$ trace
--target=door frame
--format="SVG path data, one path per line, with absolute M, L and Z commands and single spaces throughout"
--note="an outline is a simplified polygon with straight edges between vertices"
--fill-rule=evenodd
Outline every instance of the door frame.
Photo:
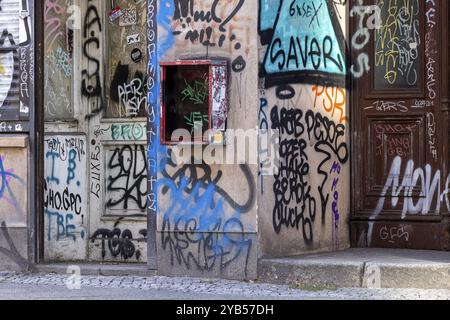
M 29 196 L 32 221 L 29 229 L 30 239 L 29 248 L 32 248 L 33 255 L 32 262 L 36 264 L 40 264 L 45 263 L 45 232 L 44 199 L 44 188 L 41 182 L 45 179 L 44 170 L 44 165 L 45 161 L 44 148 L 45 121 L 44 116 L 45 92 L 45 75 L 44 71 L 45 61 L 45 23 L 44 19 L 45 13 L 45 6 L 44 2 L 35 2 L 33 11 L 34 43 L 35 50 L 34 55 L 35 75 L 34 90 L 35 94 L 34 109 L 30 121 L 33 137 L 31 140 L 31 151 L 32 157 L 30 161 L 31 168 L 30 172 L 32 176 L 31 183 L 32 188 Z M 147 208 L 146 213 L 146 217 L 148 229 L 147 239 L 147 261 L 142 260 L 151 269 L 157 269 L 156 242 L 156 213 Z M 157 35 L 157 26 L 156 13 L 158 5 L 158 0 L 145 0 L 146 5 L 153 6 L 155 14 L 148 15 L 146 19 L 152 18 L 153 24 L 152 30 Z M 84 103 L 76 99 L 81 93 L 75 93 L 73 97 L 75 103 L 79 103 L 82 108 Z M 151 186 L 152 180 L 148 178 L 147 184 Z M 147 25 L 147 35 L 146 40 L 148 40 L 149 27 Z M 81 15 L 81 24 L 85 17 Z M 81 67 L 83 63 L 81 59 L 79 63 Z M 148 121 L 148 116 L 142 122 Z M 77 91 L 77 85 L 73 88 Z M 145 146 L 148 146 L 148 138 Z M 90 211 L 90 205 L 86 208 Z M 90 135 L 86 135 L 87 140 Z
M 34 254 L 31 255 L 33 262 L 38 264 L 43 262 L 44 252 L 44 197 L 43 184 L 39 183 L 44 179 L 44 87 L 44 1 L 34 2 L 34 46 L 35 50 L 34 54 L 35 76 L 34 86 L 35 98 L 33 112 L 31 113 L 30 126 L 31 177 L 30 203 L 31 215 L 32 216 L 30 228 L 32 235 L 33 246 L 32 246 Z
M 438 161 L 442 175 L 441 181 L 441 185 L 445 184 L 446 177 L 450 174 L 450 107 L 449 103 L 450 83 L 449 74 L 450 76 L 450 34 L 450 25 L 447 18 L 450 13 L 450 5 L 447 0 L 438 0 L 436 6 L 443 12 L 439 16 L 439 27 L 448 32 L 441 32 L 441 37 L 437 36 L 436 40 L 440 42 L 437 46 L 440 51 L 440 65 L 438 65 L 441 69 L 440 76 L 437 83 L 439 87 L 440 95 L 438 99 L 442 116 L 443 116 L 440 123 L 441 129 L 436 132 L 442 142 L 440 157 Z M 350 82 L 349 91 L 350 120 L 351 153 L 351 177 L 350 184 L 351 208 L 349 225 L 351 247 L 362 247 L 355 235 L 360 235 L 362 224 L 376 223 L 381 221 L 362 218 L 358 215 L 360 196 L 361 198 L 360 186 L 363 184 L 357 179 L 363 179 L 357 174 L 361 169 L 357 167 L 363 162 L 360 157 L 364 158 L 364 151 L 359 148 L 364 145 L 362 133 L 357 131 L 358 129 L 356 122 L 359 118 L 359 114 L 357 110 L 361 107 L 358 101 L 358 92 L 354 92 L 354 83 L 361 79 L 355 79 L 349 74 Z M 441 212 L 439 216 L 430 216 L 429 219 L 424 218 L 421 222 L 434 222 L 440 226 L 434 230 L 439 230 L 440 234 L 440 250 L 450 251 L 450 212 L 443 210 L 441 205 Z M 352 53 L 351 38 L 355 30 L 353 28 L 353 21 L 349 21 L 348 28 L 350 57 L 348 58 L 352 61 Z M 349 12 L 352 8 L 352 2 L 349 2 Z M 374 70 L 370 69 L 370 74 L 373 75 Z M 426 79 L 426 70 L 424 70 L 424 79 Z M 371 35 L 370 44 L 374 41 Z M 421 14 L 426 15 L 426 11 Z M 390 114 L 385 116 L 389 118 Z M 424 140 L 422 143 L 427 144 Z M 426 23 L 426 16 L 424 22 Z

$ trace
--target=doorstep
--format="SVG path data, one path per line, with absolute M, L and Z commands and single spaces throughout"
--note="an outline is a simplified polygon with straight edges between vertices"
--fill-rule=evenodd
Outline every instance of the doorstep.
M 116 264 L 110 263 L 80 263 L 75 262 L 71 263 L 57 263 L 41 264 L 35 265 L 35 273 L 43 273 L 70 274 L 70 270 L 69 267 L 75 266 L 80 268 L 81 275 L 92 276 L 138 276 L 147 277 L 156 275 L 156 270 L 150 270 L 148 265 L 143 263 L 120 263 Z
M 258 281 L 280 284 L 286 284 L 300 288 L 335 288 L 351 287 L 394 288 L 443 289 L 450 289 L 450 252 L 398 249 L 350 249 L 342 251 L 329 253 L 322 253 L 280 258 L 261 258 L 258 264 Z

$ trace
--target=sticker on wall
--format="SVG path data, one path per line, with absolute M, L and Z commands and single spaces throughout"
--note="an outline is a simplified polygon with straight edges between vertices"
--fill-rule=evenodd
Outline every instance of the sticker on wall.
M 131 60 L 132 58 L 133 62 L 138 63 L 142 60 L 142 51 L 140 49 L 136 48 L 131 52 Z
M 139 43 L 141 42 L 141 38 L 140 34 L 133 34 L 135 35 L 131 35 L 127 36 L 127 44 L 129 45 Z
M 113 22 L 123 15 L 123 12 L 120 6 L 116 6 L 109 14 L 110 23 L 111 22 Z
M 122 10 L 122 14 L 120 17 L 119 22 L 119 26 L 125 27 L 128 26 L 132 26 L 137 24 L 137 12 L 135 8 L 131 9 L 126 9 Z
M 29 107 L 26 105 L 21 101 L 20 102 L 20 113 L 23 114 L 29 114 Z

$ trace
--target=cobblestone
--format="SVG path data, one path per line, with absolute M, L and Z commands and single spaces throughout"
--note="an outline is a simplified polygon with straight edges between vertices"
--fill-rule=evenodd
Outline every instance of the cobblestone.
M 90 288 L 108 288 L 120 290 L 124 289 L 143 290 L 161 290 L 185 293 L 187 299 L 199 294 L 216 295 L 229 295 L 244 298 L 279 299 L 374 299 L 386 299 L 390 300 L 403 299 L 429 299 L 450 300 L 450 290 L 399 289 L 344 288 L 335 290 L 310 291 L 297 289 L 284 285 L 265 284 L 256 282 L 252 283 L 227 280 L 210 280 L 191 278 L 172 278 L 156 276 L 150 277 L 122 276 L 118 277 L 106 276 L 81 276 L 81 289 L 86 290 Z M 54 286 L 65 287 L 69 276 L 54 274 L 30 274 L 8 273 L 2 272 L 0 276 L 0 284 L 44 286 Z

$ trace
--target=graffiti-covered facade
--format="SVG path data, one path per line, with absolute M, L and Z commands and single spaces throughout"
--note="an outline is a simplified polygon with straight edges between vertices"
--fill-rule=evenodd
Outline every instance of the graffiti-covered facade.
M 348 94 L 346 76 L 349 71 L 346 61 L 347 48 L 345 35 L 348 22 L 345 3 L 333 1 L 261 1 L 259 9 L 259 34 L 261 53 L 259 127 L 279 130 L 280 135 L 279 148 L 279 172 L 272 176 L 265 177 L 263 169 L 260 179 L 261 189 L 260 205 L 261 209 L 261 230 L 264 235 L 260 250 L 266 255 L 291 255 L 310 251 L 337 250 L 349 247 L 348 235 L 349 201 L 348 195 L 350 191 L 349 131 Z
M 448 33 L 435 32 L 448 27 L 444 13 L 449 11 L 446 1 L 280 0 L 115 0 L 43 0 L 42 12 L 43 102 L 38 111 L 33 99 L 35 66 L 32 5 L 25 1 L 1 0 L 0 47 L 0 132 L 0 166 L 2 170 L 0 255 L 8 256 L 6 266 L 53 262 L 144 263 L 161 274 L 246 279 L 258 278 L 258 259 L 342 250 L 352 247 L 379 247 L 445 250 L 449 249 L 448 160 Z M 43 172 L 35 182 L 34 150 L 28 145 L 36 131 L 35 109 L 43 116 L 41 165 Z M 33 185 L 42 192 L 42 207 L 33 208 L 32 192 L 22 192 Z M 19 240 L 10 234 L 22 228 L 25 232 Z

